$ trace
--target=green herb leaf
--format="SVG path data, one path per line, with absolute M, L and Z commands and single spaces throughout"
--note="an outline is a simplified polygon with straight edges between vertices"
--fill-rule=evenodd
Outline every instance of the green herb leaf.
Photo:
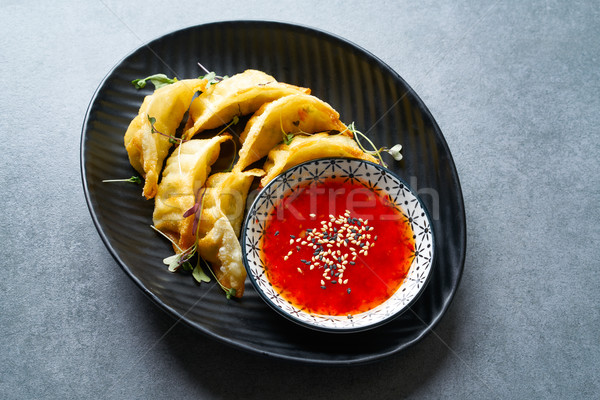
M 172 79 L 168 78 L 165 74 L 155 74 L 142 79 L 136 79 L 131 82 L 137 90 L 144 88 L 146 85 L 148 80 L 153 83 L 156 90 L 164 86 L 177 82 L 178 80 L 176 77 Z
M 203 282 L 207 283 L 211 280 L 209 276 L 203 271 L 202 267 L 198 264 L 193 270 L 192 275 L 196 281 L 200 283 Z
M 163 260 L 164 265 L 168 265 L 168 269 L 170 272 L 174 272 L 180 267 L 181 263 L 181 258 L 179 254 L 175 254 L 171 256 L 164 259 Z
M 215 75 L 217 74 L 213 71 L 210 72 L 209 71 L 206 75 L 200 76 L 199 75 L 198 79 L 205 79 L 207 80 L 209 85 L 213 85 L 222 81 L 229 78 L 230 77 L 226 75 L 224 76 Z
M 290 133 L 284 133 L 283 136 L 283 140 L 286 145 L 289 145 L 293 140 L 295 136 L 294 134 Z
M 216 73 L 213 71 L 205 75 L 197 77 L 199 78 L 197 79 L 205 79 L 209 81 L 209 83 L 216 77 Z
M 226 297 L 227 299 L 231 299 L 231 297 L 235 297 L 237 290 L 234 288 L 230 288 L 228 289 L 224 289 L 225 293 L 226 293 Z
M 190 262 L 188 261 L 187 261 L 182 264 L 182 266 L 183 270 L 187 272 L 192 272 L 194 268 Z

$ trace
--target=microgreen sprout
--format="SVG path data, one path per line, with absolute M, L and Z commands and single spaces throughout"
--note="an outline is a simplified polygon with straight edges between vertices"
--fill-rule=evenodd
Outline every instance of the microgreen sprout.
M 136 79 L 131 82 L 137 90 L 144 88 L 148 81 L 154 84 L 155 88 L 158 89 L 164 86 L 177 82 L 178 80 L 176 77 L 172 79 L 168 78 L 165 74 L 155 74 L 142 79 Z
M 239 121 L 239 116 L 237 115 L 235 115 L 231 121 L 220 131 L 218 132 L 216 136 L 220 135 L 222 133 L 227 130 L 233 125 L 237 125 L 237 124 Z
M 284 144 L 289 145 L 293 140 L 295 136 L 294 134 L 290 133 L 285 133 L 284 131 L 283 136 L 283 140 Z
M 234 288 L 228 288 L 226 287 L 219 281 L 214 272 L 206 263 L 207 262 L 202 259 L 205 264 L 221 288 L 225 293 L 227 299 L 231 299 L 231 297 L 235 297 L 237 290 Z
M 196 63 L 206 72 L 206 75 L 200 76 L 199 75 L 198 79 L 205 79 L 207 80 L 209 85 L 213 85 L 224 80 L 225 79 L 229 78 L 227 75 L 223 76 L 219 76 L 213 71 L 208 71 L 200 62 Z
M 174 144 L 178 142 L 181 143 L 185 142 L 187 140 L 163 133 L 156 129 L 155 125 L 156 121 L 157 120 L 153 117 L 148 116 L 148 119 L 151 125 L 151 129 L 152 129 L 151 133 L 157 133 L 168 138 L 170 143 Z
M 203 188 L 202 193 L 200 193 L 201 188 L 196 194 L 196 201 L 194 205 L 183 214 L 183 218 L 186 218 L 194 214 L 194 217 L 192 229 L 195 234 L 197 242 L 199 224 L 201 217 L 203 207 L 203 203 L 204 197 L 206 193 L 207 188 Z
M 402 145 L 398 144 L 394 145 L 392 148 L 382 147 L 378 149 L 370 139 L 364 134 L 355 128 L 354 121 L 353 123 L 348 124 L 347 128 L 353 135 L 356 142 L 361 149 L 366 153 L 377 157 L 380 161 L 382 166 L 387 167 L 387 164 L 383 160 L 381 156 L 381 152 L 386 152 L 391 155 L 396 161 L 400 161 L 403 157 L 401 153 Z M 374 150 L 366 150 L 363 146 L 358 137 L 367 141 Z
M 197 254 L 198 246 L 198 236 L 199 224 L 201 217 L 203 206 L 203 201 L 207 188 L 199 190 L 196 196 L 196 201 L 194 205 L 183 214 L 184 218 L 194 215 L 193 229 L 196 237 L 195 243 L 186 250 L 182 250 L 178 244 L 153 225 L 150 227 L 168 240 L 178 249 L 178 253 L 164 259 L 163 263 L 169 266 L 168 269 L 171 272 L 175 272 L 181 268 L 185 271 L 191 272 L 194 279 L 199 283 L 206 282 L 210 282 L 211 278 L 205 273 L 201 263 L 203 263 L 213 276 L 226 295 L 228 300 L 237 293 L 235 288 L 227 288 L 218 280 L 211 267 Z M 193 268 L 190 261 L 196 254 L 196 264 Z
M 300 129 L 296 132 L 292 133 L 293 132 L 285 132 L 283 125 L 282 117 L 280 114 L 280 128 L 282 133 L 283 143 L 286 145 L 290 145 L 291 141 L 292 142 L 296 135 L 309 135 L 309 133 L 305 132 Z M 300 120 L 295 120 L 297 121 L 292 121 L 292 124 L 298 128 L 300 124 Z
M 180 246 L 172 239 L 166 235 L 161 231 L 153 225 L 151 225 L 151 228 L 160 234 L 172 243 L 176 247 L 179 252 L 178 253 L 163 259 L 163 263 L 169 266 L 168 269 L 171 272 L 175 272 L 186 263 L 191 259 L 196 252 L 196 244 L 193 245 L 186 250 L 182 250 Z
M 142 183 L 142 179 L 140 177 L 136 176 L 132 176 L 132 177 L 125 179 L 110 179 L 101 181 L 104 183 L 111 182 L 126 182 L 139 184 Z

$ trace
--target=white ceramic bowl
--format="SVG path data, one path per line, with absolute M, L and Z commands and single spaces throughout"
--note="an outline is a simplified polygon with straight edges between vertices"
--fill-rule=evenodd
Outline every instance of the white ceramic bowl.
M 242 241 L 245 268 L 254 287 L 266 302 L 275 310 L 292 321 L 313 329 L 332 332 L 351 332 L 373 328 L 391 320 L 406 311 L 420 295 L 427 284 L 434 258 L 434 239 L 429 216 L 416 194 L 397 176 L 391 171 L 376 164 L 362 160 L 341 158 L 330 158 L 310 161 L 294 167 L 275 178 L 259 193 L 249 210 L 242 233 Z M 280 199 L 295 191 L 299 187 L 311 181 L 321 181 L 327 178 L 340 178 L 360 183 L 364 187 L 387 195 L 400 209 L 404 217 L 408 220 L 414 235 L 414 254 L 406 277 L 394 294 L 381 304 L 367 311 L 352 315 L 331 316 L 309 313 L 285 300 L 270 283 L 266 273 L 261 249 L 263 233 L 269 216 Z

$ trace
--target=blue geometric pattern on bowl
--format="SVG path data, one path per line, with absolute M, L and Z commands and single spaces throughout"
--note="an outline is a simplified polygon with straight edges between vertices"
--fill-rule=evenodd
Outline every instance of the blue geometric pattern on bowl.
M 329 158 L 309 161 L 292 168 L 272 180 L 259 194 L 250 208 L 242 233 L 242 243 L 244 256 L 244 263 L 251 281 L 264 300 L 273 308 L 284 316 L 304 326 L 322 331 L 351 332 L 372 328 L 387 322 L 403 313 L 415 301 L 426 286 L 433 262 L 434 252 L 434 239 L 428 214 L 418 198 L 403 180 L 390 171 L 376 164 L 362 160 L 342 158 Z M 288 195 L 306 182 L 321 182 L 328 178 L 338 178 L 360 184 L 369 189 L 388 196 L 408 220 L 414 233 L 415 247 L 414 257 L 406 278 L 398 289 L 387 301 L 368 311 L 350 316 L 338 316 L 320 315 L 308 313 L 286 301 L 272 286 L 268 280 L 261 256 L 262 237 L 268 217 L 279 200 Z

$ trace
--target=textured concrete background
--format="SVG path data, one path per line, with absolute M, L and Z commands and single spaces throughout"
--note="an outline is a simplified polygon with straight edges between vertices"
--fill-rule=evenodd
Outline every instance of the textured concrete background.
M 423 2 L 367 1 L 193 2 L 131 1 L 40 2 L 3 0 L 0 4 L 0 131 L 2 135 L 0 218 L 0 398 L 116 398 L 320 399 L 338 395 L 348 399 L 445 398 L 597 398 L 600 388 L 600 290 L 599 168 L 600 84 L 600 8 L 596 1 Z M 322 368 L 269 360 L 225 346 L 173 322 L 141 293 L 112 260 L 93 227 L 82 193 L 79 165 L 80 129 L 89 100 L 100 81 L 117 61 L 145 42 L 176 29 L 207 22 L 233 19 L 265 19 L 299 23 L 333 32 L 369 50 L 401 74 L 425 101 L 445 134 L 461 177 L 468 221 L 468 250 L 463 280 L 451 308 L 432 334 L 415 346 L 383 362 L 353 368 Z

